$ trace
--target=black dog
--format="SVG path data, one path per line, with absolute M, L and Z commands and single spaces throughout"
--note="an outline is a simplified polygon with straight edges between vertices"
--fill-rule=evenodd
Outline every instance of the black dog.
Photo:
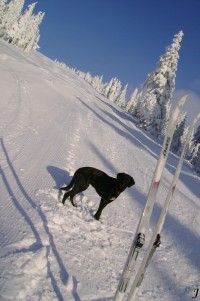
M 101 198 L 100 204 L 98 210 L 94 216 L 96 220 L 99 220 L 101 214 L 106 205 L 113 201 L 128 187 L 130 187 L 136 183 L 133 178 L 127 174 L 123 173 L 118 173 L 117 178 L 113 178 L 109 176 L 105 173 L 95 168 L 91 167 L 84 167 L 78 169 L 75 173 L 69 185 L 65 187 L 61 187 L 60 190 L 68 191 L 64 195 L 62 201 L 63 205 L 69 196 L 72 205 L 76 207 L 73 201 L 74 196 L 79 193 L 87 189 L 90 184 L 94 187 L 96 191 Z

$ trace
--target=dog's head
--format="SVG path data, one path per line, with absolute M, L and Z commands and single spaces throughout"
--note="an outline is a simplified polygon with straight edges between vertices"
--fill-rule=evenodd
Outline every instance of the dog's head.
M 130 187 L 134 185 L 135 183 L 134 179 L 129 175 L 124 173 L 118 173 L 117 176 L 117 188 L 120 192 L 124 191 L 127 187 Z

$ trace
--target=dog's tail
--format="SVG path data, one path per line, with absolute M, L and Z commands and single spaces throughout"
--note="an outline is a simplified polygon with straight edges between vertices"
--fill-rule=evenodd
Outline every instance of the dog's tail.
M 72 188 L 75 182 L 75 178 L 74 175 L 71 181 L 68 186 L 64 187 L 61 187 L 60 190 L 68 191 L 69 190 Z

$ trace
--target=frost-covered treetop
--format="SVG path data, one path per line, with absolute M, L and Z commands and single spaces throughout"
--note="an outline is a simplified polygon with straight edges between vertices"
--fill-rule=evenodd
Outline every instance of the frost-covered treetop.
M 149 130 L 153 135 L 158 136 L 164 133 L 166 125 L 170 107 L 169 103 L 171 99 L 173 92 L 175 88 L 175 82 L 177 67 L 179 56 L 180 43 L 184 34 L 181 30 L 179 33 L 174 36 L 173 40 L 171 45 L 167 47 L 165 53 L 160 57 L 156 70 L 150 73 L 147 77 L 147 79 L 142 86 L 143 92 L 141 103 L 139 107 L 139 111 L 141 121 L 144 127 Z
M 22 15 L 22 11 L 24 4 L 24 0 L 10 0 L 7 5 L 7 1 L 1 0 L 0 5 L 0 37 L 12 44 L 19 47 L 23 48 L 24 50 L 28 52 L 35 49 L 39 49 L 38 43 L 40 35 L 39 34 L 39 26 L 44 16 L 44 13 L 40 12 L 36 15 L 33 14 L 33 11 L 37 3 L 30 4 Z

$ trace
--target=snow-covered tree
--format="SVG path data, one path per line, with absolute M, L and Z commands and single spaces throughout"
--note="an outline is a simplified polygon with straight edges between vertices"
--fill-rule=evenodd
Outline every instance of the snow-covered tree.
M 19 5 L 20 1 L 21 1 L 21 9 L 16 16 L 15 20 L 14 19 L 9 16 L 7 18 L 13 20 L 14 20 L 14 21 L 11 26 L 7 27 L 6 32 L 6 36 L 8 39 L 8 41 L 14 45 L 19 46 L 18 43 L 20 41 L 21 37 L 24 38 L 24 35 L 22 35 L 22 28 L 21 23 L 20 21 L 22 17 L 21 14 L 22 9 L 24 4 L 24 0 L 23 1 L 20 0 L 18 3 Z M 13 2 L 13 6 L 11 6 L 12 10 L 11 8 L 10 16 L 13 9 L 13 7 L 15 3 L 16 2 L 12 1 L 9 3 L 12 4 Z M 7 8 L 9 13 L 10 8 L 8 7 Z M 23 29 L 25 29 L 24 23 L 23 25 Z M 4 20 L 6 19 L 6 15 L 5 17 L 4 15 Z M 5 40 L 5 37 L 4 38 Z
M 172 141 L 171 148 L 173 152 L 178 153 L 181 151 L 184 138 L 186 135 L 184 134 L 186 127 L 185 129 L 186 119 L 186 113 L 183 113 L 179 115 L 175 131 L 173 137 Z
M 91 84 L 92 82 L 92 74 L 91 76 L 90 72 L 88 72 L 85 74 L 85 78 L 84 78 L 87 82 Z
M 124 88 L 119 94 L 116 99 L 115 102 L 118 106 L 124 109 L 126 106 L 126 96 L 128 85 L 127 83 Z
M 116 99 L 118 96 L 121 90 L 121 82 L 116 78 L 112 78 L 109 83 L 106 84 L 104 88 L 103 93 L 108 99 L 114 102 L 116 101 Z
M 200 143 L 197 143 L 194 148 L 193 151 L 192 157 L 190 163 L 191 161 L 191 163 L 194 167 L 194 168 L 199 176 L 200 174 Z
M 5 0 L 1 0 L 0 3 L 0 37 L 4 36 L 3 35 L 3 17 L 6 6 L 6 2 Z
M 129 113 L 134 116 L 136 116 L 137 112 L 137 108 L 140 96 L 140 92 L 139 94 L 138 89 L 137 87 L 132 93 L 127 102 L 125 110 Z
M 103 87 L 102 83 L 103 79 L 103 76 L 99 77 L 100 76 L 94 76 L 92 79 L 91 85 L 95 88 L 94 89 L 100 93 L 102 93 Z
M 86 74 L 82 71 L 78 70 L 76 70 L 76 74 L 81 78 L 85 79 Z
M 157 106 L 157 99 L 155 94 L 150 91 L 146 94 L 145 101 L 142 95 L 140 101 L 138 104 L 138 116 L 140 120 L 141 124 L 143 128 L 148 130 L 153 134 L 156 136 L 159 129 L 158 125 L 155 127 L 152 126 L 154 121 L 155 115 L 159 113 Z
M 33 15 L 28 24 L 29 26 L 30 31 L 29 32 L 29 36 L 27 33 L 27 40 L 24 49 L 26 50 L 24 51 L 30 52 L 30 51 L 38 49 L 39 47 L 38 43 L 39 41 L 40 36 L 39 31 L 39 26 L 41 23 L 43 19 L 44 15 L 44 13 L 40 12 L 36 15 Z
M 22 48 L 27 52 L 29 52 L 38 48 L 39 34 L 39 26 L 44 16 L 44 13 L 39 12 L 37 15 L 33 15 L 33 11 L 35 7 L 36 3 L 32 3 L 34 4 L 29 5 L 27 10 L 25 11 L 23 15 L 21 15 L 18 22 L 16 26 L 18 27 L 17 31 L 17 35 L 15 32 L 16 31 L 15 29 L 13 33 L 12 31 L 9 32 L 10 36 L 13 34 L 13 44 L 14 44 Z
M 190 161 L 191 163 L 194 167 L 198 174 L 200 174 L 200 125 L 197 129 L 197 130 L 194 135 L 192 140 L 191 157 Z
M 10 37 L 8 32 L 12 29 L 13 25 L 17 22 L 21 14 L 24 4 L 24 0 L 12 0 L 6 5 L 5 6 L 5 1 L 1 1 L 4 2 L 1 6 L 3 10 L 2 14 L 3 13 L 1 21 L 1 30 L 3 34 L 3 38 L 11 43 L 12 42 L 12 38 Z
M 172 44 L 166 48 L 165 54 L 161 56 L 159 61 L 156 70 L 149 74 L 145 82 L 142 87 L 143 87 L 142 97 L 139 108 L 139 113 L 142 125 L 146 128 L 153 134 L 156 136 L 162 135 L 165 132 L 170 105 L 169 104 L 171 98 L 175 87 L 175 80 L 179 55 L 180 44 L 183 36 L 183 32 L 181 31 L 174 36 Z
M 8 1 L 4 0 L 1 0 L 0 3 L 0 24 L 2 21 L 3 13 L 6 7 L 6 2 Z
M 109 82 L 104 85 L 103 95 L 107 97 L 108 97 L 109 93 L 109 92 L 111 89 L 113 85 L 114 79 L 112 78 Z
M 2 37 L 10 43 L 22 48 L 28 52 L 34 49 L 39 48 L 38 43 L 40 35 L 39 34 L 39 26 L 44 16 L 44 13 L 40 12 L 36 15 L 33 15 L 33 10 L 35 7 L 36 3 L 29 5 L 27 10 L 21 16 L 22 9 L 24 4 L 24 0 L 11 0 L 6 6 L 5 2 L 1 2 L 0 9 L 0 16 L 2 13 L 2 17 L 0 25 L 0 36 Z
M 68 67 L 64 62 L 60 61 L 59 62 L 56 58 L 54 61 L 57 65 L 61 67 L 66 68 L 73 71 L 74 73 L 75 71 L 75 70 Z

